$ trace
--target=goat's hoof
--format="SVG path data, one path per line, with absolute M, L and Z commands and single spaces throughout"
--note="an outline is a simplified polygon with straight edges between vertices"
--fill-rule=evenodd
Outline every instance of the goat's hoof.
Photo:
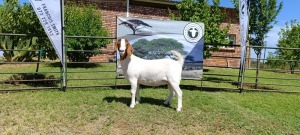
M 130 105 L 130 108 L 133 109 L 134 107 L 134 105 Z
M 139 104 L 139 101 L 138 101 L 134 104 Z
M 181 111 L 181 108 L 177 108 L 176 111 L 179 112 Z
M 168 102 L 164 102 L 164 104 L 163 105 L 167 107 L 170 107 L 170 103 Z

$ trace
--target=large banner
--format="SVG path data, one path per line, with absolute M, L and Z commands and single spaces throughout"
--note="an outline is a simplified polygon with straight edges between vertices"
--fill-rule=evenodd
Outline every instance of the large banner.
M 159 20 L 147 19 L 135 18 L 117 17 L 117 38 L 120 39 L 124 38 L 128 40 L 134 49 L 134 55 L 144 59 L 160 59 L 165 58 L 178 59 L 169 52 L 172 50 L 176 50 L 182 54 L 185 59 L 185 62 L 183 66 L 182 79 L 201 79 L 203 72 L 203 57 L 204 35 L 204 23 L 195 23 L 183 21 L 173 21 Z M 117 76 L 123 76 L 121 65 L 119 61 L 119 55 L 117 55 Z
M 60 60 L 62 63 L 63 65 L 63 57 L 62 35 L 62 21 L 61 0 L 30 0 L 32 7 L 33 5 L 34 10 L 38 17 L 47 35 L 56 51 Z
M 245 62 L 246 43 L 248 34 L 249 18 L 249 12 L 250 0 L 240 0 L 239 3 L 239 14 L 240 28 L 241 40 L 240 38 L 241 46 L 241 65 L 242 69 L 243 69 Z

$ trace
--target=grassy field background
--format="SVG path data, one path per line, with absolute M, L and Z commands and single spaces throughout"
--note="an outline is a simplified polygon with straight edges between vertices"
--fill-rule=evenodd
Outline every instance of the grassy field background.
M 130 97 L 129 86 L 119 87 L 115 91 L 115 87 L 104 87 L 68 89 L 64 92 L 56 89 L 39 91 L 10 92 L 0 93 L 0 133 L 3 134 L 173 134 L 265 134 L 300 134 L 300 110 L 299 106 L 300 94 L 269 92 L 253 92 L 247 91 L 240 93 L 237 91 L 226 91 L 221 88 L 237 88 L 232 82 L 237 81 L 237 77 L 228 76 L 204 75 L 204 79 L 209 81 L 199 81 L 183 80 L 181 87 L 183 91 L 183 107 L 182 112 L 178 113 L 175 110 L 177 103 L 175 96 L 170 107 L 163 106 L 163 102 L 169 94 L 168 90 L 164 87 L 143 87 L 141 91 L 141 103 L 136 106 L 135 109 L 129 109 Z M 115 80 L 84 80 L 88 78 L 92 79 L 115 78 L 114 72 L 95 72 L 98 71 L 114 71 L 114 64 L 101 64 L 93 68 L 67 68 L 71 72 L 92 72 L 90 73 L 68 73 L 68 79 L 83 79 L 81 80 L 72 80 L 68 81 L 68 86 L 78 86 L 111 85 L 115 84 Z M 35 65 L 0 65 L 1 73 L 35 72 Z M 238 70 L 232 69 L 209 68 L 205 70 L 204 74 L 238 75 Z M 262 71 L 260 75 L 263 76 L 285 78 L 300 78 L 299 74 L 278 73 Z M 300 82 L 288 80 L 280 80 L 260 79 L 261 83 L 296 84 Z M 283 91 L 300 91 L 299 87 L 289 86 L 272 86 L 266 85 L 266 87 Z M 0 84 L 0 89 L 11 88 L 29 88 L 34 87 L 31 85 L 19 84 L 20 85 L 8 84 Z M 41 65 L 40 72 L 60 72 L 60 68 L 49 65 Z M 5 80 L 13 74 L 1 74 L 0 80 Z M 255 71 L 246 71 L 246 76 L 255 76 Z M 127 84 L 127 81 L 121 79 L 116 81 L 119 84 Z M 47 75 L 53 75 L 58 78 L 60 73 L 47 73 Z M 253 78 L 246 78 L 244 82 L 254 82 Z M 207 87 L 220 87 L 220 89 L 205 88 Z M 219 82 L 214 80 L 220 80 L 225 82 Z M 201 88 L 201 84 L 206 87 Z

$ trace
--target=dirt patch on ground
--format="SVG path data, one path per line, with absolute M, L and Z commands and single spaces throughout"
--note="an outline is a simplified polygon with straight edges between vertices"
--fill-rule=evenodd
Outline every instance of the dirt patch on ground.
M 104 127 L 106 122 L 109 121 L 109 117 L 107 116 L 100 116 L 98 119 L 93 121 L 94 122 L 88 123 L 82 127 L 78 129 L 81 129 L 78 131 L 83 131 L 84 133 L 82 134 L 100 134 L 102 130 L 103 131 L 104 130 L 103 127 Z
M 269 90 L 276 90 L 278 89 L 270 88 L 272 87 L 262 86 L 257 86 L 257 88 L 254 86 L 256 85 L 250 84 L 244 84 L 242 85 L 246 88 L 254 89 L 258 89 Z
M 251 89 L 255 89 L 270 90 L 277 90 L 279 89 L 275 89 L 271 87 L 263 86 L 258 85 L 256 89 L 254 84 L 243 83 L 243 87 L 246 88 Z M 239 83 L 232 83 L 232 85 L 238 86 L 241 84 Z

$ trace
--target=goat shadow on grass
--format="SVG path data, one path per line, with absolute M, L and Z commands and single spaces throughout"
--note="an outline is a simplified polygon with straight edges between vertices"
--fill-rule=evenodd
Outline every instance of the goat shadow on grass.
M 169 105 L 165 105 L 164 102 L 165 100 L 158 99 L 146 97 L 141 97 L 141 100 L 139 104 L 148 104 L 153 105 L 162 106 L 166 107 L 171 108 Z M 129 107 L 131 102 L 131 98 L 127 97 L 118 97 L 112 96 L 114 97 L 105 97 L 103 100 L 109 103 L 115 102 L 119 102 L 125 104 Z
M 180 88 L 183 90 L 193 91 L 197 91 L 214 92 L 225 92 L 223 91 L 230 92 L 236 92 L 238 91 L 229 88 L 227 89 L 221 88 L 217 88 L 201 86 L 200 82 L 199 84 L 191 85 L 180 85 Z M 147 86 L 141 85 L 140 88 L 140 90 L 142 90 L 146 88 L 154 88 L 158 89 L 167 90 L 167 92 L 169 91 L 167 85 L 158 86 L 152 87 L 154 86 Z M 115 90 L 122 89 L 129 90 L 130 92 L 131 86 L 129 85 L 123 85 L 121 86 L 114 86 L 110 88 L 115 89 L 117 89 Z M 130 101 L 129 102 L 132 100 L 130 99 L 129 99 Z

